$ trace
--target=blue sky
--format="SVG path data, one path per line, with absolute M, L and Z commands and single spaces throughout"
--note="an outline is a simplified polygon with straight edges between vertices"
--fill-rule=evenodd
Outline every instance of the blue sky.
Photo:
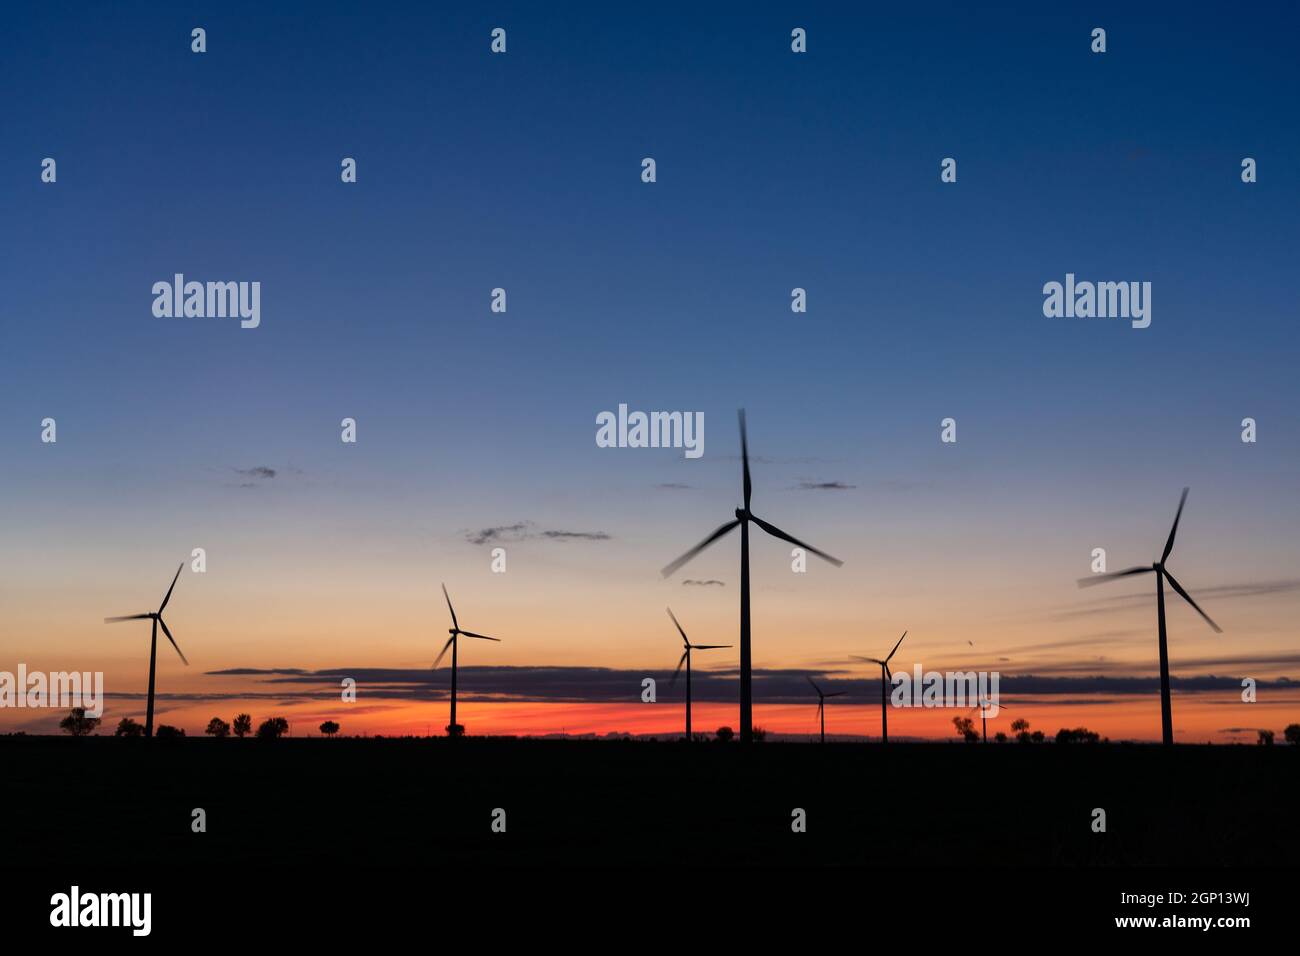
M 33 7 L 6 12 L 0 73 L 5 109 L 0 205 L 6 235 L 0 392 L 6 568 L 27 590 L 86 557 L 164 576 L 200 537 L 241 553 L 245 587 L 302 554 L 346 577 L 424 561 L 428 577 L 468 561 L 463 531 L 518 521 L 612 534 L 607 552 L 554 549 L 537 558 L 576 595 L 599 574 L 606 589 L 633 591 L 654 570 L 726 517 L 736 499 L 734 409 L 746 405 L 761 471 L 756 509 L 854 561 L 857 586 L 902 574 L 917 601 L 939 601 L 916 582 L 938 555 L 975 554 L 1008 595 L 1042 592 L 1012 568 L 1070 587 L 1084 555 L 1104 537 L 1120 564 L 1153 557 L 1185 483 L 1204 545 L 1186 561 L 1212 584 L 1295 575 L 1297 440 L 1295 252 L 1297 243 L 1295 10 L 1214 5 L 928 5 L 914 12 L 849 4 L 565 6 L 563 16 L 531 6 L 312 4 L 309 15 L 250 3 Z M 706 458 L 595 448 L 595 415 L 618 406 L 705 412 Z M 1041 286 L 1069 271 L 1083 279 L 1151 281 L 1153 325 L 1043 318 Z M 263 324 L 153 318 L 150 285 L 178 271 L 195 280 L 260 280 Z M 250 490 L 235 470 L 261 466 L 278 474 Z M 39 445 L 38 422 L 59 420 L 58 449 Z M 359 420 L 357 448 L 337 442 L 341 417 Z M 842 494 L 798 491 L 803 480 L 854 485 Z M 942 417 L 958 419 L 958 446 L 937 443 Z M 1239 421 L 1258 418 L 1260 443 L 1241 445 Z M 507 28 L 509 53 L 489 54 L 489 30 Z M 343 156 L 358 159 L 359 183 L 339 183 Z M 508 289 L 508 314 L 487 311 L 494 286 Z M 789 312 L 792 287 L 808 289 L 809 313 Z M 207 28 L 208 53 L 189 52 L 191 27 Z M 1259 160 L 1259 183 L 1239 181 L 1243 156 Z M 808 29 L 808 54 L 790 53 L 792 27 Z M 1093 26 L 1108 29 L 1108 53 L 1088 51 Z M 58 184 L 38 181 L 44 156 L 58 159 Z M 957 158 L 958 183 L 940 184 L 939 161 Z M 642 157 L 657 159 L 658 183 L 640 182 Z M 720 622 L 735 616 L 731 595 L 713 599 Z

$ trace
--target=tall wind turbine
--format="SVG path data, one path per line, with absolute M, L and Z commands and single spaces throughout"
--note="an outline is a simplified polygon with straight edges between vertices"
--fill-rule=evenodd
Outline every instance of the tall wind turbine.
M 819 696 L 818 715 L 820 722 L 820 743 L 825 744 L 825 728 L 824 703 L 826 698 L 844 695 L 848 691 L 843 691 L 833 692 L 829 694 L 824 693 L 818 685 L 808 676 L 807 680 Z
M 157 612 L 148 612 L 134 615 L 104 618 L 105 623 L 114 623 L 135 620 L 152 620 L 152 631 L 145 731 L 145 737 L 153 737 L 153 717 L 154 707 L 157 635 L 160 624 L 168 640 L 169 640 L 184 663 L 188 666 L 188 662 L 162 617 L 162 613 L 169 601 L 183 566 L 182 562 Z
M 691 690 L 691 650 L 717 649 L 728 648 L 733 645 L 692 645 L 683 629 L 669 607 L 667 611 L 680 633 L 684 643 L 684 651 L 670 682 L 670 687 L 674 684 L 684 664 L 686 669 L 686 709 L 685 732 L 687 741 L 692 741 L 691 707 L 692 703 Z
M 1223 630 L 1202 610 L 1168 570 L 1166 563 L 1172 551 L 1179 522 L 1190 489 L 1184 488 L 1171 530 L 1160 559 L 1149 566 L 1137 566 L 1106 574 L 1102 574 L 1079 580 L 1079 587 L 1085 587 L 1129 576 L 1155 572 L 1156 584 L 1161 691 L 1162 739 L 1165 745 L 1173 745 L 1171 699 L 1169 676 L 1164 593 L 1164 582 L 1167 578 L 1171 587 L 1192 606 L 1217 634 Z
M 888 740 L 887 721 L 887 711 L 888 689 L 889 684 L 892 680 L 892 674 L 888 663 L 892 658 L 905 638 L 908 631 L 904 631 L 899 640 L 884 660 L 857 656 L 852 656 L 855 660 L 877 664 L 881 667 L 881 696 L 882 718 L 882 743 L 887 744 Z
M 448 629 L 450 636 L 433 665 L 433 670 L 437 668 L 449 648 L 452 652 L 450 710 L 450 722 L 448 726 L 448 736 L 456 736 L 456 716 L 458 665 L 458 637 L 462 635 L 471 638 L 500 642 L 500 639 L 460 629 L 454 609 L 444 583 L 442 587 L 451 615 L 452 627 Z
M 735 520 L 726 523 L 693 548 L 665 567 L 661 573 L 666 579 L 710 545 L 739 526 L 741 530 L 740 567 L 740 739 L 742 743 L 752 743 L 752 698 L 749 558 L 749 523 L 753 523 L 769 534 L 814 554 L 838 567 L 844 562 L 802 542 L 752 513 L 750 509 L 752 486 L 747 448 L 747 437 L 745 413 L 742 408 L 739 412 L 743 484 L 743 507 L 735 509 Z

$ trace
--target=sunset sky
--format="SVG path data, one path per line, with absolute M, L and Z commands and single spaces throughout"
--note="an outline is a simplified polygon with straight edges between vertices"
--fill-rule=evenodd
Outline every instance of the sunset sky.
M 200 734 L 210 716 L 286 714 L 301 734 L 332 717 L 349 733 L 439 733 L 447 720 L 447 670 L 429 671 L 450 626 L 438 583 L 447 582 L 463 626 L 504 639 L 461 645 L 461 719 L 470 733 L 675 733 L 682 727 L 681 688 L 666 688 L 681 648 L 665 605 L 699 643 L 738 643 L 738 539 L 727 538 L 665 582 L 658 570 L 730 517 L 741 501 L 736 408 L 748 409 L 756 514 L 846 561 L 792 574 L 789 547 L 756 531 L 752 543 L 756 723 L 776 733 L 813 734 L 817 702 L 803 675 L 851 693 L 828 707 L 828 733 L 879 735 L 879 671 L 850 658 L 883 654 L 908 629 L 896 670 L 999 670 L 1006 712 L 1048 733 L 1082 724 L 1117 740 L 1160 738 L 1153 579 L 1078 590 L 1098 546 L 1113 570 L 1158 558 L 1183 486 L 1192 487 L 1170 568 L 1225 631 L 1217 636 L 1171 591 L 1168 603 L 1176 739 L 1227 742 L 1300 721 L 1300 568 L 1297 220 L 1294 12 L 1261 8 L 1237 19 L 1186 6 L 1095 5 L 1082 15 L 1026 3 L 1000 13 L 961 4 L 868 17 L 845 4 L 776 15 L 729 4 L 546 17 L 523 3 L 483 12 L 319 4 L 311 21 L 249 3 L 154 10 L 128 3 L 67 16 L 41 5 L 11 14 L 0 63 L 7 110 L 0 174 L 5 269 L 0 307 L 0 669 L 103 671 L 110 696 L 102 730 L 145 711 L 149 625 L 103 625 L 102 617 L 156 609 L 178 564 L 205 548 L 206 573 L 183 572 L 166 616 L 191 666 L 160 645 L 157 720 Z M 261 327 L 242 330 L 235 319 L 155 319 L 150 286 L 178 272 L 193 280 L 261 282 Z M 1152 324 L 1043 317 L 1041 287 L 1070 273 L 1087 280 L 1152 282 Z M 597 448 L 596 415 L 629 408 L 704 412 L 704 451 Z M 698 730 L 737 724 L 734 648 L 696 656 Z M 953 710 L 891 712 L 891 735 L 951 740 Z M 0 731 L 55 732 L 59 711 L 0 710 Z M 1108 28 L 1108 53 L 1089 53 L 1091 27 Z M 508 54 L 488 53 L 494 26 L 508 29 Z M 792 27 L 808 29 L 808 54 L 790 53 Z M 207 28 L 208 53 L 190 53 L 191 27 Z M 359 680 L 357 703 L 339 701 L 341 677 Z M 358 183 L 340 183 L 341 158 L 357 158 Z M 643 677 L 659 679 L 658 703 L 640 702 Z M 791 288 L 807 288 L 808 313 L 790 312 Z M 489 312 L 492 288 L 508 290 L 508 313 Z M 58 183 L 40 182 L 42 158 L 58 159 Z M 342 418 L 357 419 L 358 443 L 339 441 Z M 1258 703 L 1239 701 L 1244 677 L 1259 681 Z M 1240 182 L 1245 156 L 1258 159 L 1259 182 Z M 946 156 L 958 159 L 958 182 L 938 181 Z M 491 548 L 506 548 L 507 573 L 491 573 Z M 43 418 L 57 419 L 57 444 L 40 442 Z M 951 416 L 959 441 L 940 443 L 940 420 Z M 1239 440 L 1246 416 L 1259 422 L 1257 443 Z M 656 158 L 658 182 L 640 182 L 645 156 Z

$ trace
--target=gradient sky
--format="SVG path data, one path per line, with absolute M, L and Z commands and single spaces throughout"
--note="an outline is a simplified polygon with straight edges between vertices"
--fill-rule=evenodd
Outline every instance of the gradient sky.
M 563 17 L 525 6 L 311 4 L 309 14 L 257 4 L 46 5 L 6 12 L 0 47 L 4 347 L 0 352 L 0 670 L 104 670 L 111 719 L 143 713 L 149 633 L 100 619 L 153 608 L 192 547 L 207 549 L 208 573 L 183 575 L 167 617 L 193 666 L 160 648 L 161 718 L 197 733 L 212 713 L 337 718 L 347 732 L 419 732 L 445 724 L 445 674 L 426 676 L 448 627 L 437 583 L 447 581 L 465 625 L 506 639 L 464 646 L 463 665 L 614 668 L 627 695 L 512 686 L 511 671 L 464 671 L 469 732 L 668 732 L 681 726 L 680 693 L 641 705 L 639 675 L 666 675 L 679 653 L 666 603 L 701 643 L 737 643 L 737 540 L 723 542 L 665 583 L 657 570 L 729 517 L 740 500 L 735 408 L 748 408 L 757 513 L 847 561 L 792 575 L 788 548 L 759 534 L 753 544 L 755 667 L 854 683 L 830 722 L 844 733 L 879 733 L 873 675 L 848 657 L 879 654 L 909 628 L 899 663 L 1074 680 L 1009 695 L 1006 705 L 1047 731 L 1083 723 L 1115 738 L 1158 739 L 1155 616 L 1149 580 L 1079 592 L 1094 546 L 1117 568 L 1157 558 L 1183 485 L 1193 488 L 1170 567 L 1226 630 L 1217 636 L 1171 594 L 1169 627 L 1173 675 L 1232 679 L 1175 695 L 1178 739 L 1238 739 L 1300 719 L 1295 624 L 1300 587 L 1300 388 L 1296 380 L 1297 125 L 1294 8 L 1108 4 L 861 10 L 858 5 L 566 5 Z M 1043 317 L 1041 287 L 1070 271 L 1081 279 L 1152 282 L 1153 324 Z M 151 285 L 179 271 L 194 280 L 260 280 L 263 323 L 153 317 Z M 705 455 L 595 447 L 595 415 L 618 407 L 705 413 Z M 409 681 L 365 683 L 354 706 L 320 699 L 337 680 L 268 684 L 275 675 L 213 671 L 409 671 Z M 757 699 L 759 724 L 809 734 L 816 705 L 784 691 Z M 891 719 L 897 735 L 951 736 L 950 713 Z M 703 705 L 696 724 L 735 723 L 734 683 Z M 56 715 L 0 710 L 0 729 L 52 730 Z M 1255 706 L 1241 704 L 1231 686 L 1246 675 L 1268 683 Z M 509 572 L 490 574 L 489 549 L 506 546 Z M 487 52 L 494 26 L 508 29 L 508 54 Z M 341 157 L 358 159 L 359 183 L 339 182 Z M 208 29 L 208 53 L 189 53 L 191 27 Z M 1092 27 L 1108 29 L 1108 53 L 1088 52 Z M 359 443 L 339 442 L 342 417 L 358 419 Z M 1239 181 L 1243 156 L 1259 160 L 1259 183 Z M 809 313 L 790 313 L 792 287 L 808 289 Z M 808 29 L 808 54 L 790 53 L 792 27 Z M 58 184 L 38 181 L 43 157 L 58 159 Z M 957 418 L 957 445 L 938 442 L 943 417 Z M 494 286 L 508 289 L 509 312 L 488 312 Z M 958 159 L 958 183 L 939 183 L 944 156 Z M 1239 441 L 1244 416 L 1259 421 L 1258 444 Z M 58 444 L 39 442 L 44 417 L 58 420 Z M 657 159 L 658 183 L 640 182 L 642 157 Z M 696 664 L 734 670 L 734 650 Z M 503 542 L 481 532 L 523 524 Z

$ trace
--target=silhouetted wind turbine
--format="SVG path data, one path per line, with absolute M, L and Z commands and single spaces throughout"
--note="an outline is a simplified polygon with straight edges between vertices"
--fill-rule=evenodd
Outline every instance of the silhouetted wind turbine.
M 807 680 L 819 696 L 818 713 L 820 724 L 820 729 L 821 743 L 825 744 L 825 733 L 824 702 L 827 697 L 841 696 L 847 693 L 846 691 L 833 692 L 829 694 L 824 693 L 816 683 L 808 676 Z
M 987 698 L 981 702 L 967 712 L 968 716 L 978 710 L 981 714 L 982 720 L 982 742 L 987 744 L 987 713 L 988 701 Z M 1006 708 L 1000 702 L 998 705 L 999 711 Z
M 887 712 L 888 686 L 893 677 L 888 665 L 889 659 L 890 661 L 907 635 L 905 630 L 899 640 L 884 660 L 853 655 L 853 659 L 860 661 L 878 664 L 881 668 L 881 696 L 882 718 L 882 743 L 887 744 L 888 740 L 887 725 Z
M 450 612 L 453 626 L 448 629 L 450 636 L 433 665 L 433 670 L 437 668 L 449 648 L 452 652 L 450 711 L 450 721 L 448 727 L 448 736 L 456 736 L 457 679 L 458 675 L 458 637 L 462 635 L 472 638 L 500 642 L 500 639 L 464 630 L 459 628 L 457 618 L 444 583 L 442 587 Z
M 1137 566 L 1118 571 L 1078 580 L 1079 587 L 1084 587 L 1134 575 L 1155 572 L 1156 583 L 1161 689 L 1162 738 L 1164 745 L 1173 745 L 1171 700 L 1169 676 L 1164 594 L 1163 584 L 1165 579 L 1218 634 L 1223 630 L 1202 610 L 1168 570 L 1165 564 L 1173 548 L 1181 514 L 1190 489 L 1184 487 L 1172 527 L 1160 559 L 1149 566 Z
M 816 555 L 838 567 L 844 562 L 802 542 L 771 524 L 759 518 L 750 511 L 752 487 L 748 456 L 745 411 L 741 409 L 738 414 L 741 441 L 743 488 L 743 507 L 735 509 L 735 519 L 723 525 L 696 546 L 665 567 L 661 573 L 666 579 L 706 548 L 738 526 L 741 530 L 740 593 L 740 738 L 742 743 L 750 743 L 752 739 L 751 636 L 750 621 L 749 538 L 749 525 L 751 521 L 768 533 Z
M 188 661 L 180 649 L 162 617 L 162 613 L 169 601 L 183 566 L 182 562 L 160 606 L 157 611 L 125 616 L 104 618 L 105 623 L 114 623 L 135 620 L 143 620 L 147 619 L 152 621 L 152 631 L 145 731 L 145 737 L 152 737 L 155 690 L 155 676 L 157 635 L 159 624 L 184 663 L 188 666 Z
M 692 650 L 718 649 L 731 647 L 731 645 L 692 645 L 682 627 L 671 610 L 667 608 L 668 613 L 682 636 L 684 644 L 684 651 L 670 682 L 670 687 L 673 686 L 684 663 L 686 668 L 686 711 L 685 732 L 687 741 L 692 740 L 692 731 L 691 708 L 692 704 L 691 687 L 691 659 L 690 655 Z

